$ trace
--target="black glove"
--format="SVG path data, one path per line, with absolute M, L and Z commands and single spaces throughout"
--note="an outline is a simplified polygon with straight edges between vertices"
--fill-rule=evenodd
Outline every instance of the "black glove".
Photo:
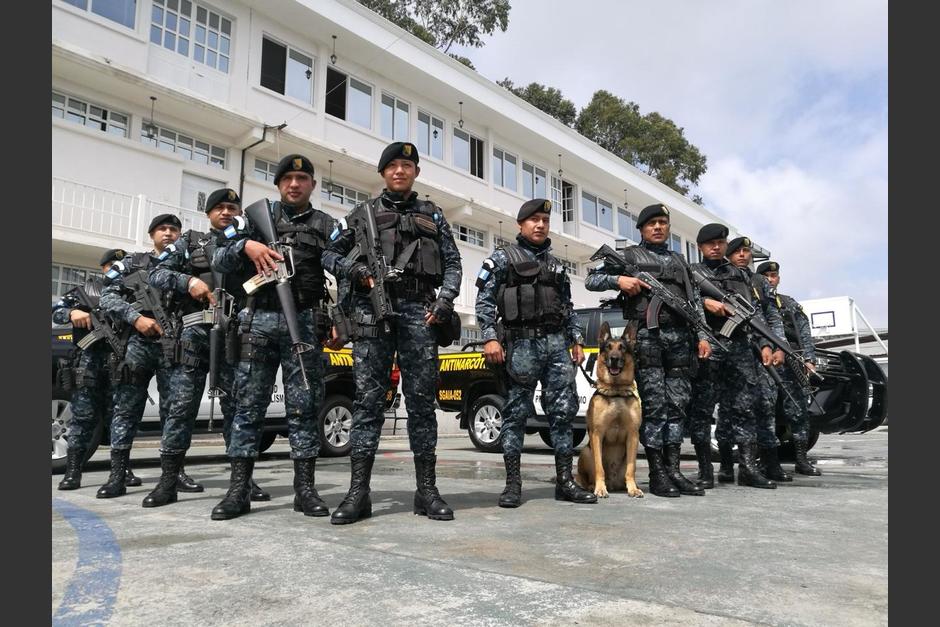
M 349 276 L 352 283 L 355 284 L 361 285 L 365 279 L 371 276 L 371 274 L 367 265 L 361 262 L 355 262 L 351 267 L 349 271 Z
M 432 304 L 429 310 L 435 317 L 438 323 L 442 323 L 449 322 L 454 310 L 454 305 L 451 299 L 444 297 L 439 297 Z

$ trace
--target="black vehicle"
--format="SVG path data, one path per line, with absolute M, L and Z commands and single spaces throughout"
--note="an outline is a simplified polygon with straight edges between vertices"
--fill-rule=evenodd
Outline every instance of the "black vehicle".
M 858 353 L 817 349 L 818 372 L 824 378 L 820 381 L 813 377 L 815 403 L 810 404 L 811 426 L 809 448 L 815 445 L 820 433 L 866 432 L 883 424 L 887 410 L 887 377 L 874 360 Z M 467 350 L 479 347 L 479 343 L 466 344 L 462 352 L 439 354 L 439 383 L 437 401 L 443 412 L 456 412 L 461 428 L 467 429 L 470 439 L 478 449 L 488 452 L 501 452 L 500 432 L 506 396 L 506 385 L 496 370 L 485 365 L 482 352 Z M 625 326 L 621 311 L 607 308 L 576 309 L 586 342 L 584 368 L 592 377 L 598 350 L 597 339 L 601 325 L 607 321 L 613 334 L 620 334 Z M 593 389 L 582 374 L 577 375 L 579 410 L 574 422 L 575 427 L 574 440 L 577 447 L 585 436 L 585 414 Z M 782 455 L 793 454 L 789 426 L 778 410 L 777 421 L 777 434 L 782 443 Z M 538 432 L 544 441 L 549 444 L 548 424 L 541 412 L 526 425 L 526 433 Z M 537 413 L 541 409 L 538 389 L 535 400 Z M 713 440 L 713 446 L 717 456 L 717 442 Z
M 321 442 L 321 456 L 347 456 L 351 448 L 349 437 L 355 388 L 352 370 L 351 348 L 344 348 L 338 351 L 324 350 L 324 358 L 328 360 L 325 373 L 325 394 L 318 418 Z M 53 326 L 52 331 L 52 470 L 56 473 L 64 471 L 67 450 L 66 433 L 71 415 L 70 394 L 56 386 L 56 374 L 63 360 L 68 360 L 74 349 L 70 326 Z M 266 416 L 259 450 L 263 452 L 271 446 L 278 435 L 288 436 L 283 392 L 280 388 L 281 378 L 278 374 Z M 158 408 L 155 402 L 158 398 L 155 376 L 151 381 L 149 395 L 153 402 L 147 402 L 137 436 L 160 436 L 161 430 Z M 208 429 L 210 400 L 205 392 L 193 431 L 194 435 L 221 433 L 222 414 L 217 399 L 212 432 Z M 400 403 L 399 383 L 400 372 L 394 365 L 386 398 L 386 414 L 392 418 Z M 109 443 L 108 418 L 99 422 L 85 460 L 91 457 L 100 445 Z

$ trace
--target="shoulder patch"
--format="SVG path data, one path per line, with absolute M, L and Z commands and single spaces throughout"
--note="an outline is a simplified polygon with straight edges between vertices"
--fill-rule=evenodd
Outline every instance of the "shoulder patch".
M 492 275 L 495 265 L 494 261 L 488 257 L 483 262 L 477 277 L 475 284 L 478 289 L 482 288 Z

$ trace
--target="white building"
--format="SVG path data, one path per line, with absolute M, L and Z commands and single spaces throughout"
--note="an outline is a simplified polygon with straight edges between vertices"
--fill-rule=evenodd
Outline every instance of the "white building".
M 185 228 L 208 228 L 201 206 L 208 191 L 224 186 L 241 189 L 244 203 L 277 195 L 271 174 L 279 158 L 293 151 L 310 156 L 318 173 L 314 205 L 340 218 L 358 201 L 381 191 L 382 182 L 374 167 L 384 146 L 392 140 L 410 140 L 419 147 L 421 172 L 415 189 L 441 206 L 457 237 L 464 263 L 464 281 L 457 307 L 465 323 L 465 337 L 477 337 L 473 312 L 476 271 L 500 237 L 510 241 L 517 231 L 514 216 L 525 199 L 548 196 L 555 204 L 552 239 L 555 254 L 570 261 L 575 305 L 592 306 L 599 299 L 583 288 L 587 259 L 601 244 L 624 238 L 638 240 L 634 216 L 646 205 L 661 201 L 672 209 L 673 248 L 698 261 L 695 235 L 702 224 L 723 220 L 631 166 L 499 86 L 351 0 L 198 0 L 52 0 L 52 294 L 54 299 L 95 270 L 102 250 L 117 247 L 140 251 L 150 245 L 145 230 L 153 215 L 167 211 L 181 215 Z

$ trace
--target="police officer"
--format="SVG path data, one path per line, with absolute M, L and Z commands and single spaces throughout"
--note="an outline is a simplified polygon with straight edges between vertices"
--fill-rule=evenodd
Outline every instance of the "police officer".
M 748 448 L 753 459 L 760 455 L 760 473 L 771 483 L 792 481 L 792 476 L 785 472 L 779 463 L 778 452 L 779 441 L 776 436 L 776 401 L 778 390 L 767 370 L 757 367 L 756 379 L 757 391 L 752 407 L 756 417 L 756 433 Z M 771 330 L 782 342 L 785 335 L 781 316 L 776 304 L 771 286 L 763 276 L 752 272 L 750 267 L 753 257 L 751 239 L 741 236 L 728 242 L 726 257 L 738 270 L 742 281 L 746 282 L 746 291 L 753 305 L 759 309 Z M 762 343 L 760 362 L 766 367 L 774 367 L 784 363 L 785 357 L 781 349 L 772 350 L 768 343 Z M 720 406 L 718 430 L 720 441 L 727 439 L 727 427 L 731 422 L 722 420 L 722 410 Z M 732 398 L 745 398 L 753 394 L 753 389 L 741 391 L 741 397 L 732 394 Z M 743 461 L 751 461 L 740 458 L 741 445 L 739 440 L 739 470 Z M 740 386 L 742 375 L 735 380 Z M 771 351 L 771 358 L 767 360 L 767 351 Z M 740 476 L 738 483 L 742 483 Z
M 638 367 L 635 375 L 642 403 L 643 418 L 640 435 L 649 465 L 651 493 L 658 496 L 677 497 L 681 494 L 704 495 L 704 488 L 683 476 L 679 469 L 683 426 L 691 392 L 692 369 L 696 366 L 696 359 L 707 359 L 712 352 L 706 334 L 691 328 L 685 320 L 663 308 L 659 315 L 659 329 L 651 330 L 646 327 L 645 315 L 650 299 L 646 283 L 634 277 L 621 275 L 605 264 L 591 270 L 585 282 L 586 289 L 594 291 L 617 290 L 623 292 L 624 319 L 636 322 L 638 329 L 636 342 Z M 625 258 L 650 274 L 677 296 L 687 301 L 703 315 L 700 295 L 689 274 L 689 267 L 684 258 L 668 249 L 670 226 L 669 209 L 660 202 L 646 207 L 640 213 L 637 224 L 642 240 L 641 244 L 628 247 L 623 253 Z
M 499 507 L 514 508 L 521 506 L 520 460 L 527 419 L 535 415 L 533 397 L 537 383 L 542 382 L 542 403 L 549 421 L 556 471 L 555 499 L 583 503 L 597 503 L 596 495 L 578 486 L 572 478 L 573 437 L 571 423 L 578 410 L 578 400 L 575 388 L 575 365 L 584 362 L 583 338 L 571 300 L 570 282 L 563 265 L 551 252 L 550 227 L 551 201 L 538 198 L 523 203 L 517 215 L 519 230 L 515 243 L 499 247 L 484 262 L 477 279 L 476 315 L 484 341 L 484 357 L 489 364 L 505 364 L 509 380 L 508 401 L 505 407 L 501 432 L 507 483 L 498 500 Z M 503 326 L 505 338 L 498 337 L 497 323 Z
M 139 311 L 133 306 L 134 296 L 124 284 L 125 277 L 138 270 L 149 271 L 158 261 L 158 257 L 166 247 L 176 241 L 180 234 L 181 223 L 177 215 L 161 214 L 154 217 L 147 229 L 153 243 L 152 251 L 135 253 L 113 263 L 105 277 L 106 284 L 100 299 L 100 306 L 109 312 L 113 319 L 119 320 L 132 327 L 122 363 L 117 366 L 114 376 L 113 413 L 110 433 L 111 447 L 111 472 L 107 481 L 97 492 L 97 498 L 111 498 L 127 494 L 123 479 L 133 441 L 148 397 L 148 388 L 151 378 L 156 374 L 158 387 L 160 416 L 162 421 L 170 412 L 169 365 L 164 356 L 160 338 L 163 332 L 152 311 Z
M 74 490 L 81 486 L 82 467 L 96 427 L 101 420 L 110 422 L 113 408 L 110 361 L 113 352 L 109 343 L 102 338 L 83 351 L 76 347 L 75 367 L 60 369 L 60 374 L 67 377 L 71 386 L 71 416 L 66 437 L 68 447 L 65 474 L 58 486 L 58 490 Z M 92 328 L 91 314 L 71 295 L 65 295 L 53 305 L 53 322 L 57 324 L 72 324 L 72 344 L 77 344 Z M 123 249 L 110 249 L 103 254 L 99 261 L 102 273 L 107 273 L 113 262 L 123 259 L 127 254 Z M 87 281 L 85 287 L 90 296 L 97 298 L 103 287 L 101 279 Z M 138 486 L 142 483 L 127 466 L 125 486 Z
M 384 420 L 383 405 L 393 357 L 397 351 L 408 415 L 408 434 L 415 465 L 417 489 L 414 496 L 414 512 L 436 520 L 452 520 L 455 516 L 436 488 L 436 458 L 437 428 L 435 405 L 437 378 L 437 328 L 451 322 L 462 275 L 461 258 L 442 210 L 431 202 L 419 200 L 412 187 L 420 171 L 418 150 L 412 143 L 396 142 L 385 147 L 376 167 L 386 186 L 380 196 L 366 201 L 374 214 L 384 256 L 403 278 L 385 285 L 396 316 L 382 320 L 376 319 L 368 294 L 374 281 L 364 255 L 354 260 L 343 259 L 355 245 L 355 230 L 348 228 L 338 231 L 327 254 L 335 263 L 337 277 L 348 281 L 350 291 L 340 300 L 347 303 L 347 315 L 356 325 L 353 352 L 356 392 L 351 431 L 351 482 L 349 491 L 331 518 L 333 524 L 348 524 L 371 515 L 370 478 Z M 347 224 L 364 210 L 361 204 L 345 219 Z
M 774 289 L 775 301 L 781 313 L 787 341 L 801 353 L 806 369 L 811 373 L 816 371 L 815 358 L 815 348 L 812 338 L 809 320 L 798 301 L 789 296 L 779 293 L 780 267 L 776 261 L 766 261 L 757 266 L 756 272 L 766 277 L 769 284 Z M 808 399 L 805 392 L 797 382 L 789 368 L 779 368 L 780 375 L 789 394 L 782 394 L 783 411 L 791 427 L 791 437 L 795 452 L 795 473 L 818 477 L 822 472 L 807 459 L 809 423 Z
M 769 365 L 774 357 L 770 342 L 753 334 L 743 324 L 724 342 L 728 350 L 716 350 L 697 378 L 693 390 L 689 421 L 692 441 L 695 445 L 700 468 L 699 476 L 713 485 L 710 455 L 710 427 L 715 406 L 719 402 L 719 419 L 716 431 L 721 457 L 720 483 L 734 481 L 732 449 L 734 443 L 738 443 L 741 470 L 738 477 L 739 484 L 765 488 L 777 487 L 755 466 L 753 445 L 757 438 L 758 420 L 766 420 L 766 409 L 763 388 L 763 365 Z M 696 237 L 704 260 L 693 267 L 724 292 L 736 294 L 757 309 L 756 318 L 762 322 L 766 319 L 757 303 L 748 275 L 725 258 L 728 250 L 727 228 L 718 224 L 709 224 L 702 228 Z M 705 296 L 703 303 L 708 325 L 716 331 L 721 329 L 730 313 L 721 302 Z
M 212 228 L 208 234 L 190 229 L 162 252 L 160 263 L 150 271 L 150 282 L 156 288 L 173 295 L 174 313 L 183 316 L 201 311 L 206 304 L 216 305 L 214 291 L 216 287 L 210 265 L 221 231 L 232 223 L 232 218 L 241 214 L 240 199 L 234 190 L 224 188 L 210 193 L 205 208 Z M 180 336 L 182 352 L 180 362 L 171 366 L 170 386 L 174 401 L 170 406 L 171 412 L 163 424 L 161 447 L 161 478 L 157 486 L 144 500 L 143 507 L 156 507 L 175 502 L 177 498 L 179 468 L 191 443 L 192 432 L 202 399 L 209 366 L 209 334 L 207 325 L 184 326 Z M 229 391 L 222 396 L 223 436 L 227 444 L 234 409 L 231 394 L 235 369 L 226 362 L 220 365 L 219 380 L 222 389 Z M 252 482 L 253 500 L 266 500 L 259 490 Z M 244 305 L 245 295 L 240 285 L 235 288 Z
M 265 411 L 271 400 L 277 369 L 281 366 L 294 475 L 294 510 L 309 516 L 326 516 L 330 512 L 315 488 L 315 466 L 320 447 L 318 413 L 323 397 L 323 366 L 321 342 L 329 334 L 328 315 L 321 309 L 328 295 L 321 255 L 337 222 L 327 214 L 312 207 L 310 198 L 316 186 L 313 163 L 305 156 L 292 153 L 278 163 L 274 181 L 281 198 L 271 206 L 279 243 L 292 247 L 294 276 L 289 280 L 302 341 L 310 347 L 304 352 L 294 353 L 285 316 L 273 283 L 264 284 L 254 292 L 238 315 L 241 342 L 240 359 L 235 376 L 235 410 L 227 450 L 232 466 L 229 491 L 211 513 L 212 520 L 232 519 L 250 511 L 251 480 L 255 460 L 258 455 Z M 225 229 L 226 242 L 213 253 L 212 268 L 227 275 L 226 285 L 239 285 L 255 275 L 269 275 L 284 258 L 269 247 L 261 234 L 249 224 L 247 230 L 239 230 L 231 225 Z M 304 387 L 304 371 L 309 389 Z

